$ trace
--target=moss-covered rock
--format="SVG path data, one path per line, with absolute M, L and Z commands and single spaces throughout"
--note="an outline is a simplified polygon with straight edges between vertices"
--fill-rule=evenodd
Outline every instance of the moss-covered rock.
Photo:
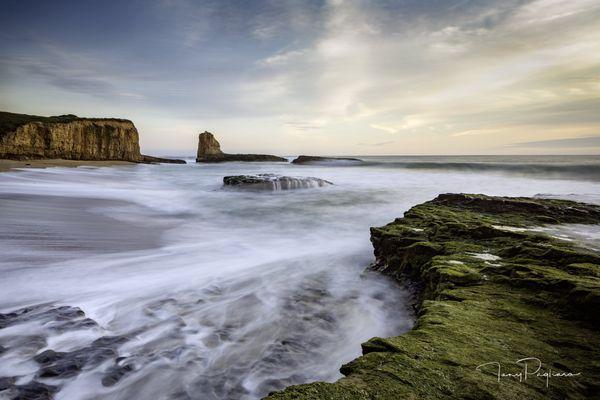
M 600 254 L 530 229 L 539 225 L 568 223 L 600 224 L 600 207 L 562 200 L 490 197 L 482 195 L 447 194 L 408 210 L 404 217 L 380 228 L 372 228 L 371 236 L 376 258 L 375 268 L 403 282 L 412 281 L 418 288 L 417 299 L 418 316 L 414 328 L 402 336 L 387 338 L 374 338 L 363 344 L 363 355 L 340 368 L 345 377 L 335 383 L 317 383 L 295 386 L 270 395 L 269 399 L 528 399 L 569 399 L 592 398 L 600 393 Z M 502 374 L 512 374 L 498 377 L 498 364 Z

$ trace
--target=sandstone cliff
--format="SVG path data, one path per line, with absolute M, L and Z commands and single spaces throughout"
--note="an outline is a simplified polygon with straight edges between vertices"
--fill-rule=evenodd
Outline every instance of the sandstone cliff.
M 196 162 L 221 162 L 234 161 L 257 162 L 265 162 L 269 161 L 282 162 L 287 162 L 287 159 L 273 155 L 257 154 L 228 154 L 221 151 L 219 142 L 217 141 L 212 133 L 205 131 L 199 135 L 199 141 Z
M 137 162 L 143 161 L 140 151 L 138 133 L 133 123 L 127 120 L 111 119 L 95 119 L 79 118 L 73 115 L 69 115 L 57 117 L 42 117 L 8 113 L 1 112 L 0 117 L 0 158 L 19 159 L 33 159 L 48 158 L 80 160 L 119 160 Z

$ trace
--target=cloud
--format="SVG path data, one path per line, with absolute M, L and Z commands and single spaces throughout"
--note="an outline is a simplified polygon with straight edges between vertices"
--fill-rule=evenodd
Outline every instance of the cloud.
M 99 97 L 126 97 L 132 99 L 141 100 L 145 98 L 142 94 L 123 90 L 118 87 L 116 77 L 103 72 L 104 67 L 101 62 L 87 56 L 65 50 L 45 42 L 40 50 L 40 54 L 35 57 L 10 57 L 0 60 L 0 64 L 8 75 L 19 77 L 26 74 L 31 77 L 40 78 L 49 84 L 64 91 L 89 95 Z
M 372 146 L 376 147 L 388 145 L 396 143 L 396 141 L 383 141 L 385 142 L 371 143 L 357 143 L 358 146 Z
M 268 67 L 284 65 L 292 61 L 301 57 L 305 52 L 301 50 L 294 50 L 275 54 L 266 58 L 258 60 L 257 64 L 264 67 Z
M 581 148 L 600 147 L 600 136 L 592 136 L 590 137 L 570 138 L 535 141 L 516 143 L 509 145 L 509 147 L 528 148 L 562 148 L 566 149 L 571 148 Z
M 370 127 L 390 133 L 397 133 L 398 131 L 398 129 L 393 127 L 377 124 L 370 124 Z
M 104 100 L 105 108 L 111 108 L 116 99 L 128 104 L 145 103 L 149 114 L 164 112 L 172 119 L 220 121 L 234 132 L 246 132 L 249 126 L 261 126 L 260 134 L 248 133 L 291 148 L 302 140 L 322 145 L 325 153 L 351 152 L 356 143 L 371 143 L 387 143 L 386 152 L 478 153 L 491 148 L 520 149 L 506 144 L 547 138 L 594 135 L 600 130 L 600 3 L 596 0 L 493 0 L 441 2 L 434 0 L 408 0 L 399 2 L 263 0 L 248 2 L 173 0 L 156 0 L 158 5 L 135 15 L 135 24 L 127 24 L 121 40 L 104 48 L 94 47 L 94 37 L 102 37 L 102 30 L 80 39 L 69 23 L 38 34 L 38 38 L 63 28 L 52 49 L 16 41 L 7 22 L 0 30 L 2 44 L 19 43 L 19 47 L 3 53 L 0 83 L 27 82 L 32 86 L 41 80 L 66 93 L 85 93 Z M 64 43 L 64 37 L 72 38 L 80 46 Z M 16 27 L 40 25 L 21 21 Z M 43 16 L 43 21 L 52 22 L 55 18 Z M 11 78 L 2 78 L 9 69 Z M 390 144 L 390 133 L 396 140 Z

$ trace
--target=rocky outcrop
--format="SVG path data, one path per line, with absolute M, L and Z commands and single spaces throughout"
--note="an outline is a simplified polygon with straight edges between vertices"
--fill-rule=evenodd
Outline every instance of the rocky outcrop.
M 206 131 L 199 134 L 199 141 L 196 162 L 214 163 L 217 162 L 242 161 L 247 162 L 287 162 L 287 159 L 273 155 L 255 154 L 228 154 L 221 151 L 219 142 L 217 141 L 212 133 Z
M 132 121 L 115 119 L 93 119 L 79 118 L 73 115 L 54 117 L 41 117 L 7 113 L 1 113 L 0 148 L 0 158 L 17 159 L 43 159 L 48 158 L 78 160 L 119 160 L 137 162 L 143 161 L 140 153 L 138 133 Z
M 363 356 L 343 366 L 340 371 L 346 376 L 335 383 L 317 383 L 295 386 L 271 395 L 269 399 L 523 399 L 591 398 L 600 390 L 599 364 L 590 360 L 600 360 L 600 313 L 600 253 L 543 233 L 539 227 L 569 223 L 600 224 L 600 207 L 563 200 L 491 197 L 480 195 L 448 194 L 412 208 L 400 219 L 380 228 L 372 228 L 371 236 L 376 258 L 374 268 L 405 283 L 411 282 L 416 289 L 417 320 L 413 329 L 404 335 L 387 338 L 373 338 L 362 345 Z
M 308 156 L 304 155 L 301 155 L 292 161 L 293 164 L 323 164 L 339 162 L 344 162 L 359 163 L 364 162 L 357 158 L 333 157 Z
M 163 163 L 178 164 L 186 164 L 185 160 L 178 159 L 164 158 L 145 155 L 142 155 L 142 162 L 146 163 L 157 164 Z
M 260 174 L 256 175 L 246 175 L 228 176 L 224 177 L 223 182 L 225 186 L 254 190 L 262 190 L 273 191 L 321 187 L 333 184 L 332 183 L 322 179 L 311 177 L 292 177 L 269 174 Z

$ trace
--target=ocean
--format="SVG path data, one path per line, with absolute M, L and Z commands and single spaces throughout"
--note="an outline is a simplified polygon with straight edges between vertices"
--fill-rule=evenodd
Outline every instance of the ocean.
M 374 258 L 368 228 L 389 223 L 413 206 L 448 192 L 482 193 L 490 195 L 555 197 L 600 204 L 600 156 L 503 156 L 409 157 L 364 157 L 365 164 L 343 162 L 318 165 L 267 163 L 195 164 L 190 157 L 186 165 L 138 165 L 132 166 L 31 169 L 0 173 L 0 377 L 12 377 L 18 385 L 34 380 L 56 387 L 55 399 L 256 399 L 286 386 L 319 380 L 334 381 L 340 378 L 339 367 L 361 354 L 360 344 L 372 337 L 400 335 L 412 327 L 411 290 L 367 269 Z M 260 173 L 323 178 L 334 185 L 298 190 L 258 192 L 222 188 L 223 176 Z M 559 235 L 598 247 L 600 232 L 595 227 L 568 226 Z M 61 353 L 68 371 L 42 370 L 34 356 L 48 350 Z

